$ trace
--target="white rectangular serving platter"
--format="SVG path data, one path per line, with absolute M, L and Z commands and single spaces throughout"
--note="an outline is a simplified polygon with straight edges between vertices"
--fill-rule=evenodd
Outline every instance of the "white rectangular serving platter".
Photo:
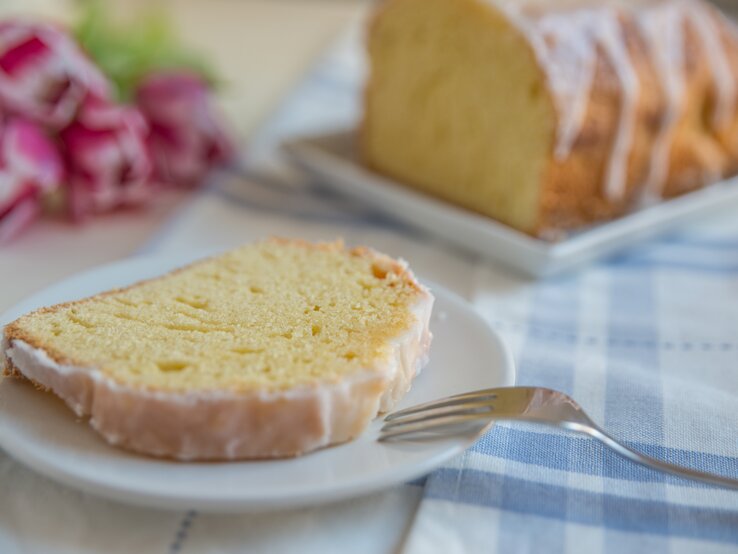
M 638 210 L 616 220 L 598 225 L 573 234 L 559 242 L 549 242 L 526 235 L 503 224 L 432 197 L 371 171 L 360 163 L 356 154 L 355 133 L 351 131 L 340 131 L 319 135 L 295 138 L 282 144 L 289 158 L 300 168 L 337 192 L 354 197 L 397 219 L 530 275 L 541 277 L 565 271 L 612 254 L 646 239 L 682 226 L 687 222 L 721 210 L 738 209 L 738 178 L 729 179 L 674 199 Z

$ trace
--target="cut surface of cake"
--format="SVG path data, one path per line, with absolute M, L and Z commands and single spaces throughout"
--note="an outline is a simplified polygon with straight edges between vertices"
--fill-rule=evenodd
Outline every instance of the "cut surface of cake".
M 594 0 L 386 0 L 369 27 L 370 76 L 365 95 L 365 113 L 360 136 L 362 158 L 372 168 L 407 185 L 498 220 L 531 235 L 561 237 L 561 232 L 622 215 L 636 206 L 685 193 L 738 172 L 738 32 L 734 24 L 707 3 L 697 0 L 642 0 L 630 2 Z
M 341 243 L 313 243 L 272 239 L 207 259 L 157 278 L 79 301 L 42 309 L 17 319 L 3 330 L 7 373 L 22 376 L 60 396 L 79 416 L 90 416 L 90 424 L 109 442 L 144 454 L 188 460 L 262 458 L 292 456 L 355 438 L 379 412 L 390 410 L 406 392 L 427 358 L 431 337 L 428 326 L 434 297 L 418 282 L 404 263 L 367 248 L 346 249 Z

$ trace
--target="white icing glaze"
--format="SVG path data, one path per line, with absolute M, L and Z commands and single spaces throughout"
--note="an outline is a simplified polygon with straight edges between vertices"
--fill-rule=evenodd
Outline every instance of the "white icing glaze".
M 583 124 L 594 74 L 592 70 L 596 61 L 597 52 L 588 40 L 580 40 L 579 29 L 581 25 L 592 21 L 591 13 L 587 11 L 573 14 L 550 13 L 534 24 L 516 16 L 519 25 L 523 25 L 531 43 L 541 62 L 542 67 L 546 68 L 550 86 L 559 112 L 559 122 L 558 137 L 554 152 L 556 159 L 563 160 L 569 155 Z
M 627 188 L 628 165 L 636 127 L 638 99 L 642 85 L 625 42 L 623 18 L 633 21 L 648 47 L 647 54 L 661 83 L 667 106 L 651 155 L 646 187 L 652 194 L 660 194 L 667 176 L 673 129 L 681 113 L 686 87 L 684 65 L 686 44 L 685 26 L 688 22 L 694 30 L 707 59 L 716 95 L 716 102 L 712 124 L 717 129 L 729 123 L 735 114 L 738 89 L 721 37 L 721 19 L 734 34 L 733 26 L 705 2 L 690 0 L 645 0 L 630 6 L 617 2 L 599 1 L 554 3 L 512 0 L 488 0 L 501 9 L 525 36 L 532 47 L 546 76 L 558 114 L 557 138 L 554 150 L 555 159 L 562 162 L 569 156 L 584 123 L 597 67 L 598 52 L 602 53 L 610 64 L 619 82 L 620 104 L 618 123 L 604 178 L 603 189 L 606 197 L 612 200 L 622 199 Z
M 628 160 L 633 140 L 637 114 L 636 110 L 640 89 L 640 84 L 637 73 L 633 66 L 627 47 L 622 36 L 622 31 L 617 15 L 602 18 L 599 31 L 599 40 L 594 46 L 601 45 L 608 56 L 619 79 L 621 87 L 621 102 L 619 120 L 612 151 L 607 166 L 605 180 L 605 193 L 608 198 L 618 200 L 624 196 L 627 183 Z
M 637 20 L 650 51 L 655 69 L 663 85 L 666 107 L 658 133 L 654 141 L 650 165 L 645 184 L 644 198 L 659 197 L 668 176 L 672 134 L 681 115 L 686 90 L 685 75 L 685 63 L 684 12 L 682 3 L 666 3 L 644 11 Z
M 428 353 L 432 336 L 429 330 L 429 324 L 433 306 L 432 302 L 418 302 L 412 309 L 417 322 L 422 322 L 422 325 L 415 325 L 400 337 L 392 341 L 392 353 L 387 370 L 393 385 L 386 389 L 380 400 L 379 412 L 389 412 L 394 406 L 407 392 L 410 388 L 413 380 L 419 373 L 428 360 Z M 417 348 L 408 349 L 402 345 L 417 344 Z M 424 292 L 430 296 L 429 292 L 424 288 Z
M 716 89 L 716 103 L 712 123 L 715 128 L 719 128 L 727 124 L 734 115 L 736 99 L 736 83 L 732 73 L 727 54 L 721 40 L 721 33 L 716 20 L 717 16 L 706 8 L 703 4 L 684 0 L 682 4 L 686 11 L 685 15 L 692 23 L 707 54 L 706 60 L 710 68 Z
M 721 37 L 721 22 L 730 33 L 735 33 L 734 25 L 723 18 L 720 13 L 704 3 L 691 0 L 674 0 L 662 2 L 636 13 L 636 21 L 649 48 L 650 57 L 661 83 L 666 102 L 666 110 L 651 152 L 650 166 L 644 189 L 644 200 L 660 197 L 667 178 L 674 130 L 683 112 L 687 87 L 685 66 L 687 41 L 685 35 L 687 25 L 693 30 L 704 52 L 715 91 L 715 105 L 712 117 L 713 130 L 718 130 L 730 122 L 735 114 L 738 90 Z M 721 177 L 711 172 L 704 177 L 709 182 Z
M 604 178 L 604 190 L 607 197 L 616 200 L 623 197 L 626 187 L 628 162 L 636 121 L 636 108 L 640 90 L 640 83 L 625 43 L 620 18 L 621 11 L 609 4 L 561 11 L 545 11 L 536 17 L 525 16 L 524 5 L 504 3 L 505 8 L 512 19 L 525 34 L 533 48 L 546 75 L 559 115 L 555 158 L 561 162 L 568 157 L 583 126 L 600 51 L 607 57 L 619 81 L 621 97 L 619 120 Z

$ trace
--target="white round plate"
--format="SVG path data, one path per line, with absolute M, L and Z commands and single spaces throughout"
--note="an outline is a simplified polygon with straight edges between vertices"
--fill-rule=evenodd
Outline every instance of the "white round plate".
M 0 384 L 0 447 L 19 461 L 50 478 L 87 492 L 123 502 L 167 509 L 195 509 L 205 511 L 260 511 L 309 505 L 352 497 L 383 489 L 424 475 L 469 446 L 468 439 L 456 438 L 424 443 L 380 443 L 376 440 L 381 421 L 377 420 L 357 440 L 293 459 L 218 463 L 183 463 L 143 457 L 109 446 L 82 420 L 53 395 L 41 392 L 26 383 L 13 379 L 4 379 Z M 466 302 L 440 287 L 432 287 L 436 300 L 431 328 L 434 334 L 430 360 L 399 407 L 405 407 L 452 394 L 488 387 L 514 385 L 515 373 L 512 358 L 500 338 Z M 4 314 L 0 320 L 3 325 L 36 308 L 83 297 L 161 274 L 186 262 L 183 258 L 150 257 L 126 260 L 86 272 L 36 294 Z

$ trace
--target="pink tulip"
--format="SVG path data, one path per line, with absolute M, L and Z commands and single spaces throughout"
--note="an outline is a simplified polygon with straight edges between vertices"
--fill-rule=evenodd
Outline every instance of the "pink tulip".
M 231 158 L 233 151 L 231 143 L 223 128 L 214 116 L 207 85 L 198 75 L 185 72 L 167 72 L 150 75 L 139 85 L 136 95 L 136 102 L 150 124 L 149 144 L 158 179 L 175 185 L 192 186 L 199 184 L 210 168 Z
M 75 120 L 59 134 L 63 144 L 69 175 L 68 204 L 72 217 L 78 219 L 87 214 L 107 211 L 120 207 L 137 205 L 147 201 L 152 191 L 152 166 L 146 143 L 148 127 L 140 111 L 133 107 L 114 104 L 95 96 L 87 96 Z
M 0 104 L 5 111 L 33 120 L 47 128 L 57 130 L 66 125 L 72 120 L 88 92 L 107 98 L 110 88 L 107 80 L 70 36 L 54 26 L 43 23 L 30 23 L 12 20 L 0 22 Z
M 18 234 L 40 214 L 40 197 L 45 193 L 51 192 L 61 184 L 64 174 L 64 166 L 56 147 L 41 129 L 36 124 L 18 117 L 9 117 L 1 123 L 0 134 L 0 243 L 7 242 Z
M 7 209 L 4 213 L 0 213 L 0 245 L 8 243 L 33 223 L 41 212 L 41 208 L 39 200 L 33 192 L 29 190 L 23 195 L 17 198 L 13 205 Z

